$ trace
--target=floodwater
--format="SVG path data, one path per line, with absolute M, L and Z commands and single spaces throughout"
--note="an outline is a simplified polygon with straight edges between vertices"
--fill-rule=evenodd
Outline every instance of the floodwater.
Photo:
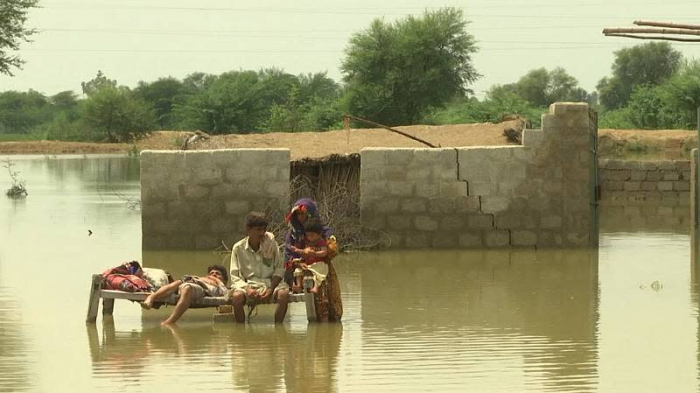
M 340 255 L 337 262 L 346 312 L 342 324 L 307 324 L 303 304 L 293 304 L 284 326 L 272 325 L 272 307 L 262 307 L 250 325 L 212 323 L 210 310 L 190 310 L 174 329 L 158 325 L 171 309 L 143 312 L 136 304 L 117 300 L 113 317 L 85 325 L 90 275 L 133 258 L 149 266 L 168 268 L 173 274 L 199 273 L 222 257 L 209 252 L 141 252 L 140 211 L 127 208 L 127 202 L 139 195 L 138 160 L 125 157 L 11 157 L 27 184 L 29 197 L 15 201 L 0 195 L 0 391 L 62 392 L 241 391 L 327 391 L 592 392 L 697 392 L 700 356 L 697 281 L 690 251 L 687 205 L 602 205 L 600 249 L 596 250 L 434 251 L 359 253 Z M 0 170 L 0 191 L 10 188 L 9 177 Z

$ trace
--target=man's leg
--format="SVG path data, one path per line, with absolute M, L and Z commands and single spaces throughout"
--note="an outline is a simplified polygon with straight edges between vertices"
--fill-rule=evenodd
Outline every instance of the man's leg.
M 141 304 L 143 308 L 148 309 L 152 308 L 154 301 L 162 300 L 166 298 L 177 291 L 182 282 L 181 280 L 177 280 L 161 287 L 155 292 L 149 295 Z
M 178 301 L 171 314 L 166 320 L 161 323 L 164 325 L 176 323 L 179 318 L 188 310 L 191 304 L 192 298 L 194 292 L 191 285 L 184 285 L 180 290 L 180 295 Z
M 240 290 L 233 290 L 233 305 L 234 317 L 237 323 L 245 323 L 245 319 L 246 319 L 244 307 L 246 303 L 246 296 L 244 291 Z
M 287 311 L 289 299 L 289 289 L 279 289 L 276 293 L 277 307 L 275 313 L 275 323 L 283 323 Z

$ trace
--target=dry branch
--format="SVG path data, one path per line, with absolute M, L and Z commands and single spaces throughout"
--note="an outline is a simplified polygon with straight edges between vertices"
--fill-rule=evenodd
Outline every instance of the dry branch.
M 640 36 L 629 34 L 620 34 L 614 33 L 616 34 L 606 34 L 606 36 L 615 37 L 620 37 L 637 39 L 650 40 L 661 40 L 681 42 L 700 42 L 700 39 L 679 38 L 675 37 L 661 36 Z
M 655 28 L 607 28 L 603 30 L 603 34 L 607 35 L 620 34 L 660 34 L 683 35 L 693 35 L 700 36 L 700 30 L 675 29 Z
M 694 25 L 680 24 L 668 22 L 662 22 L 646 21 L 638 20 L 633 22 L 635 25 L 642 26 L 665 27 L 681 29 L 700 30 L 700 25 Z
M 354 116 L 345 113 L 344 118 L 344 123 L 349 124 L 346 119 L 352 119 L 370 125 L 388 130 L 424 144 L 430 147 L 435 148 L 439 147 L 426 141 L 414 136 L 401 131 L 378 123 L 365 119 Z

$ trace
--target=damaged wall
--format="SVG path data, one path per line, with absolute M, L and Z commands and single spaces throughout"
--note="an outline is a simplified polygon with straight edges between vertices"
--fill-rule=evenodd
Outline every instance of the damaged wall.
M 523 146 L 513 146 L 425 149 L 396 149 L 370 148 L 361 150 L 361 205 L 363 222 L 387 233 L 392 238 L 391 247 L 447 247 L 584 246 L 596 243 L 595 229 L 596 211 L 591 199 L 595 167 L 591 134 L 596 132 L 595 122 L 591 118 L 587 104 L 575 103 L 557 103 L 550 106 L 550 114 L 543 115 L 542 130 L 524 130 Z

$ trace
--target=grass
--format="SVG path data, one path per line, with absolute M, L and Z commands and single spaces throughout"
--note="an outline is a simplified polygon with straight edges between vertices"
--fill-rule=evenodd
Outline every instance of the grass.
M 0 142 L 11 141 L 30 141 L 37 140 L 41 139 L 36 135 L 32 134 L 4 134 L 0 133 Z

